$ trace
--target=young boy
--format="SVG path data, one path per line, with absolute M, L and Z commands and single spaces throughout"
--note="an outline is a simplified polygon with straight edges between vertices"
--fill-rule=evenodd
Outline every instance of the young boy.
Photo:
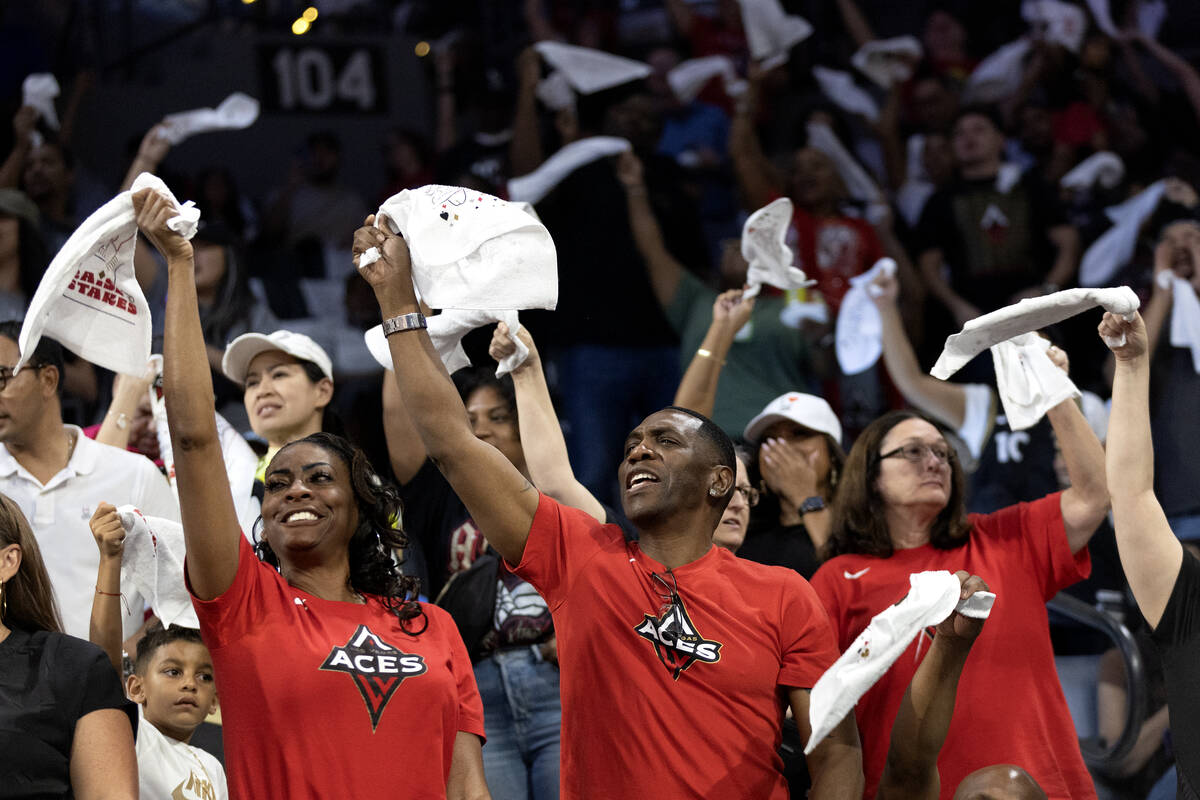
M 126 681 L 127 696 L 139 705 L 142 722 L 138 727 L 136 743 L 141 798 L 185 798 L 189 800 L 228 800 L 226 780 L 222 766 L 212 755 L 188 744 L 195 730 L 217 707 L 211 657 L 197 630 L 178 626 L 150 629 L 137 645 L 133 672 Z M 92 642 L 104 648 L 119 671 L 121 664 L 120 564 L 125 533 L 114 505 L 102 502 L 89 522 L 101 554 L 90 632 Z

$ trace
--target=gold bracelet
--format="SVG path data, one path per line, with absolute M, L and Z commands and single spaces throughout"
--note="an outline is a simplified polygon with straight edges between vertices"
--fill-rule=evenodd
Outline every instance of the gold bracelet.
M 699 348 L 696 352 L 698 356 L 711 359 L 715 358 L 714 354 L 706 348 Z M 726 363 L 725 359 L 720 361 L 720 366 L 724 366 Z

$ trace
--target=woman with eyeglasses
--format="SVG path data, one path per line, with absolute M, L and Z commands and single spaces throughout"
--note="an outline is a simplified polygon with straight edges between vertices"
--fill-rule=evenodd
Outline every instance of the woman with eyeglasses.
M 998 596 L 987 625 L 977 640 L 958 687 L 955 714 L 939 761 L 944 799 L 971 771 L 997 762 L 1022 766 L 1055 798 L 1096 798 L 1095 790 L 1081 756 L 1072 719 L 1056 677 L 1045 603 L 1063 588 L 1089 575 L 1090 563 L 1086 544 L 1108 510 L 1103 451 L 1073 399 L 1048 411 L 1070 474 L 1071 489 L 984 515 L 966 514 L 963 471 L 940 426 L 915 411 L 891 411 L 867 427 L 849 452 L 833 505 L 827 560 L 811 581 L 826 607 L 843 651 L 866 627 L 872 617 L 906 596 L 910 574 L 931 570 L 965 571 L 982 578 Z M 891 722 L 930 642 L 923 633 L 855 706 L 862 738 L 867 797 L 873 797 L 885 765 Z

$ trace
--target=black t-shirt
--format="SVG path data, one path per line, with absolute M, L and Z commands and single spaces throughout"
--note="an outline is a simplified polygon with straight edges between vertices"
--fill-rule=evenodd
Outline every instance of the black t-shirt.
M 1040 284 L 1052 265 L 1054 250 L 1047 236 L 1049 229 L 1066 221 L 1053 190 L 1027 173 L 1007 193 L 998 191 L 995 179 L 960 180 L 933 195 L 926 204 L 915 232 L 915 249 L 918 253 L 937 248 L 941 250 L 950 275 L 951 288 L 985 313 L 1008 304 L 1012 293 Z
M 70 755 L 77 721 L 92 711 L 109 708 L 125 709 L 128 704 L 115 671 L 104 652 L 94 644 L 63 634 L 40 631 L 30 633 L 14 628 L 0 646 L 0 798 L 69 798 L 73 796 L 70 781 Z
M 535 207 L 553 238 L 557 253 L 559 281 L 559 302 L 554 312 L 531 312 L 529 328 L 538 332 L 539 341 L 565 346 L 580 344 L 642 347 L 672 345 L 678 341 L 654 295 L 644 262 L 638 250 L 628 223 L 628 204 L 610 159 L 601 159 L 576 169 Z M 699 230 L 699 220 L 694 204 L 687 198 L 679 172 L 669 160 L 656 156 L 645 159 L 645 182 L 667 247 L 683 265 L 703 271 L 708 259 Z
M 1158 347 L 1154 363 L 1151 411 L 1155 466 L 1155 492 L 1168 516 L 1200 513 L 1200 459 L 1196 455 L 1200 450 L 1200 415 L 1196 408 L 1196 400 L 1200 395 L 1200 375 L 1195 370 L 1190 349 L 1171 346 L 1165 335 Z M 1169 330 L 1169 317 L 1163 331 Z
M 978 468 L 970 475 L 967 504 L 970 513 L 990 513 L 1017 503 L 1033 501 L 1057 491 L 1059 486 L 1054 468 L 1055 446 L 1053 430 L 1048 420 L 1043 418 L 1030 428 L 1014 432 L 1008 425 L 1006 415 L 997 414 L 993 430 L 980 456 Z
M 796 571 L 807 580 L 811 578 L 821 563 L 804 523 L 789 526 L 779 525 L 758 531 L 751 530 L 737 552 L 738 556 L 761 564 L 784 566 Z
M 1178 798 L 1198 798 L 1197 789 L 1200 785 L 1200 670 L 1196 669 L 1200 661 L 1200 561 L 1185 549 L 1180 570 L 1164 613 L 1153 633 L 1153 638 L 1162 653 L 1172 742 L 1178 769 Z
M 485 551 L 487 544 L 482 533 L 472 520 L 468 510 L 431 460 L 426 459 L 414 477 L 400 488 L 403 505 L 403 528 L 410 540 L 418 542 L 425 557 L 429 583 L 421 591 L 433 602 L 451 575 L 466 569 Z

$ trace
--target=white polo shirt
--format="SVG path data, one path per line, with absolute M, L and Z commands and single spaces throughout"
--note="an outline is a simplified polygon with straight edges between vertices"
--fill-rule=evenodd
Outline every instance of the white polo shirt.
M 97 505 L 106 501 L 115 505 L 132 504 L 146 514 L 180 520 L 178 505 L 165 477 L 151 461 L 144 456 L 93 441 L 76 426 L 64 426 L 76 434 L 76 444 L 68 465 L 43 485 L 0 444 L 0 491 L 16 502 L 29 521 L 36 538 L 58 602 L 66 633 L 87 640 L 99 564 L 99 552 L 88 523 Z M 144 600 L 135 590 L 124 587 L 123 626 L 126 638 L 142 625 Z

